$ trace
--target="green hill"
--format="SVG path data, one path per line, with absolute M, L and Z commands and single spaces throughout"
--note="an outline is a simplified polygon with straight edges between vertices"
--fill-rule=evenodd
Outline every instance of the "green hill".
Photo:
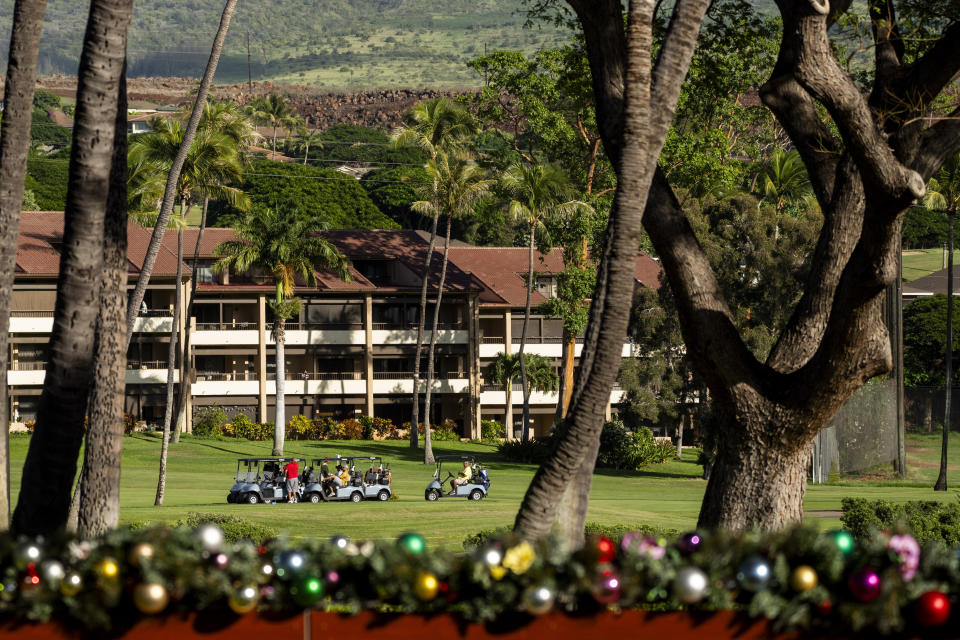
M 463 63 L 487 50 L 505 48 L 531 51 L 566 40 L 567 35 L 551 27 L 523 29 L 525 0 L 273 0 L 269 2 L 240 2 L 231 26 L 217 78 L 218 82 L 240 82 L 248 80 L 247 43 L 249 34 L 251 70 L 254 80 L 343 88 L 415 87 L 419 86 L 446 87 L 475 86 L 480 81 Z M 136 76 L 201 76 L 224 0 L 139 0 L 136 4 L 130 36 L 130 74 Z M 75 74 L 85 22 L 76 0 L 48 0 L 39 72 Z M 0 33 L 8 34 L 12 16 L 13 0 L 0 0 Z M 1 55 L 6 55 L 7 42 L 0 42 Z

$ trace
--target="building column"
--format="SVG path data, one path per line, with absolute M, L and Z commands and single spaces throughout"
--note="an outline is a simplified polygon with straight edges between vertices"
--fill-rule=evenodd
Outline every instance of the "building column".
M 505 429 L 505 437 L 509 440 L 513 440 L 513 412 L 512 393 L 507 394 L 505 385 L 505 405 L 504 409 L 505 421 L 504 427 Z M 504 337 L 505 336 L 504 352 L 507 356 L 512 354 L 512 311 L 508 309 L 504 313 L 505 323 Z M 511 402 L 506 402 L 508 395 L 511 398 Z
M 366 395 L 366 415 L 373 418 L 375 414 L 374 403 L 373 357 L 372 318 L 372 294 L 365 294 L 364 299 L 364 317 L 365 339 L 364 359 L 365 363 Z
M 479 358 L 479 314 L 477 302 L 477 296 L 471 296 L 467 302 L 468 350 L 469 385 L 468 414 L 465 418 L 465 436 L 478 440 L 481 436 L 480 385 Z
M 267 421 L 267 396 L 266 391 L 267 379 L 267 362 L 266 339 L 265 326 L 266 328 L 266 307 L 265 296 L 261 295 L 258 298 L 258 320 L 257 324 L 258 330 L 257 375 L 259 383 L 258 386 L 259 410 L 258 416 L 259 422 L 263 422 Z

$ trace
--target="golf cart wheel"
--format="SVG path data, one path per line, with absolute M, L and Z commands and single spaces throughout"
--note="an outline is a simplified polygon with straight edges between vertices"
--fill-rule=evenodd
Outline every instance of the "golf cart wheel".
M 469 499 L 473 501 L 479 501 L 483 496 L 483 492 L 478 489 L 474 489 L 469 495 Z
M 385 490 L 381 490 L 377 495 L 377 499 L 380 501 L 385 501 L 389 500 L 390 496 L 390 495 L 389 491 Z
M 357 492 L 353 492 L 350 497 L 350 500 L 355 503 L 360 503 L 363 499 L 363 495 L 358 490 Z
M 260 501 L 258 497 L 255 493 L 250 493 L 246 494 L 244 498 L 244 502 L 248 504 L 256 504 Z
M 437 501 L 440 496 L 439 492 L 436 490 L 427 490 L 424 498 L 428 501 Z
M 317 493 L 313 492 L 308 495 L 308 501 L 315 504 L 320 502 L 321 500 L 321 496 Z

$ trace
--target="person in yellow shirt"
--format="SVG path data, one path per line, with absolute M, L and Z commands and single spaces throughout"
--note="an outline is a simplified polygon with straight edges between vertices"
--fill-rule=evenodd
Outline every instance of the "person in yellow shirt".
M 451 479 L 451 488 L 448 495 L 454 495 L 457 486 L 465 485 L 471 481 L 472 477 L 472 470 L 469 461 L 465 460 L 463 462 L 463 470 L 459 473 L 457 477 Z
M 341 482 L 340 486 L 348 486 L 350 482 L 351 476 L 348 466 L 345 465 L 341 467 L 341 472 L 337 475 Z

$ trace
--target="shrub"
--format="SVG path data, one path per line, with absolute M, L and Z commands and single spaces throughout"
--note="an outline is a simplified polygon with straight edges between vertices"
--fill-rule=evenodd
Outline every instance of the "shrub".
M 130 413 L 124 413 L 123 417 L 124 429 L 124 434 L 129 434 L 134 432 L 136 425 L 137 421 L 134 415 Z
M 277 535 L 277 531 L 269 527 L 247 521 L 236 516 L 217 513 L 205 513 L 189 512 L 185 518 L 176 522 L 174 526 L 182 526 L 194 528 L 204 524 L 215 524 L 223 531 L 225 540 L 230 543 L 242 540 L 249 540 L 259 544 Z
M 332 438 L 338 427 L 339 423 L 338 421 L 330 417 L 325 417 L 315 420 L 315 430 L 318 440 L 323 439 Z
M 489 420 L 481 420 L 481 437 L 484 442 L 495 442 L 505 438 L 505 427 L 501 422 Z
M 230 427 L 228 434 L 236 438 L 252 440 L 264 440 L 260 437 L 260 425 L 251 421 L 245 414 L 238 414 L 231 420 Z
M 369 416 L 365 416 L 358 419 L 358 421 L 362 427 L 362 440 L 369 440 L 373 439 L 373 435 L 374 431 L 373 422 L 374 418 Z
M 675 451 L 669 443 L 657 441 L 653 436 L 651 431 L 645 427 L 633 432 L 628 431 L 620 421 L 614 420 L 604 424 L 601 436 L 597 462 L 597 466 L 617 469 L 636 470 L 653 463 L 662 463 L 674 455 Z
M 934 542 L 941 542 L 951 547 L 960 546 L 960 502 L 944 503 L 933 501 L 914 501 L 901 504 L 896 504 L 883 500 L 869 500 L 862 498 L 843 498 L 841 522 L 856 538 L 866 538 L 874 531 L 904 527 L 910 530 L 921 545 Z
M 618 546 L 624 535 L 630 532 L 638 532 L 645 535 L 660 536 L 669 538 L 674 537 L 678 534 L 678 530 L 650 526 L 642 524 L 622 525 L 605 525 L 594 522 L 586 522 L 584 530 L 585 536 L 606 536 L 615 542 Z M 480 546 L 490 539 L 501 537 L 512 532 L 513 526 L 504 526 L 496 528 L 482 530 L 474 534 L 469 535 L 462 541 L 462 545 L 467 551 Z
M 219 435 L 223 432 L 225 423 L 227 423 L 227 416 L 217 405 L 201 410 L 194 421 L 193 428 L 193 434 L 196 436 L 208 436 Z
M 372 424 L 374 434 L 380 438 L 391 439 L 397 438 L 397 427 L 388 419 L 374 416 Z
M 534 438 L 525 442 L 519 440 L 502 442 L 497 445 L 497 450 L 507 461 L 519 462 L 538 465 L 543 463 L 549 454 L 552 443 L 552 437 L 549 436 L 544 438 Z
M 432 439 L 438 441 L 447 441 L 460 439 L 457 430 L 458 426 L 452 419 L 446 419 L 443 423 L 434 427 L 433 430 Z
M 339 439 L 350 440 L 363 440 L 364 428 L 360 421 L 356 419 L 351 418 L 341 422 L 339 431 L 340 431 Z
M 314 422 L 302 415 L 299 414 L 292 417 L 287 424 L 286 431 L 286 438 L 293 440 L 311 440 L 316 439 Z

